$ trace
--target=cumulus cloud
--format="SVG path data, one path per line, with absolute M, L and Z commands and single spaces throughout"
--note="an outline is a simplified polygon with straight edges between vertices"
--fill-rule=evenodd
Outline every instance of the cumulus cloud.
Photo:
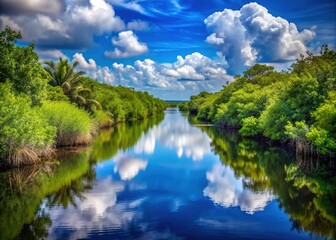
M 252 214 L 255 212 L 264 210 L 268 203 L 274 199 L 274 197 L 269 191 L 265 190 L 261 192 L 253 192 L 249 190 L 244 188 L 242 179 L 236 177 L 232 169 L 229 168 L 220 164 L 216 164 L 210 172 L 209 170 L 206 174 L 207 179 L 209 182 L 207 187 L 203 191 L 204 195 L 210 198 L 213 202 L 226 208 L 231 207 L 239 206 L 242 211 Z
M 113 63 L 111 68 L 106 66 L 102 67 L 97 66 L 97 69 L 91 71 L 87 71 L 87 74 L 100 81 L 115 85 L 122 85 L 135 88 L 141 90 L 145 90 L 150 92 L 158 90 L 162 93 L 165 91 L 169 92 L 171 98 L 171 91 L 183 92 L 189 95 L 198 93 L 199 91 L 206 90 L 211 92 L 218 91 L 228 81 L 234 80 L 231 76 L 227 75 L 225 70 L 226 62 L 224 58 L 219 54 L 219 57 L 215 59 L 211 59 L 197 52 L 183 57 L 178 55 L 176 62 L 160 64 L 150 59 L 140 60 L 135 61 L 133 65 L 126 65 L 119 63 Z
M 197 52 L 188 55 L 184 58 L 180 56 L 177 57 L 177 61 L 173 65 L 171 69 L 165 69 L 165 75 L 172 76 L 178 79 L 204 80 L 225 78 L 227 72 L 223 68 L 226 63 L 222 61 L 213 61 L 212 59 L 208 58 Z
M 105 56 L 111 58 L 125 58 L 129 57 L 136 56 L 146 53 L 148 50 L 147 44 L 139 42 L 138 37 L 130 30 L 127 31 L 119 32 L 118 37 L 112 38 L 112 43 L 115 47 L 116 48 L 112 51 L 105 51 Z
M 115 73 L 111 71 L 111 69 L 106 66 L 102 67 L 100 67 L 96 70 L 91 73 L 91 75 L 93 78 L 105 83 L 111 84 L 111 85 L 115 83 L 116 81 L 115 77 Z M 88 74 L 90 74 L 89 72 Z
M 126 65 L 114 63 L 113 66 L 113 70 L 115 71 L 116 77 L 120 82 L 135 86 L 142 86 L 150 88 L 160 88 L 174 90 L 184 90 L 187 88 L 215 90 L 222 86 L 229 78 L 224 68 L 225 64 L 222 60 L 214 60 L 202 55 L 202 54 L 196 52 L 183 58 L 182 56 L 177 56 L 177 61 L 171 64 L 159 64 L 149 59 L 142 61 L 137 61 L 132 65 Z
M 79 49 L 93 44 L 93 36 L 114 31 L 120 31 L 125 29 L 125 24 L 120 18 L 116 16 L 113 8 L 109 3 L 104 0 L 89 0 L 87 1 L 67 1 L 67 4 L 64 10 L 58 14 L 48 14 L 42 11 L 30 14 L 19 14 L 19 12 L 10 16 L 9 13 L 3 13 L 0 19 L 0 27 L 3 28 L 8 25 L 22 32 L 24 40 L 36 43 L 39 47 L 56 48 L 66 48 Z M 44 3 L 48 6 L 61 1 L 51 1 L 35 0 L 33 5 L 33 0 L 29 0 L 26 4 L 37 7 Z M 41 4 L 36 4 L 36 1 L 41 2 Z
M 219 45 L 224 43 L 224 42 L 223 38 L 218 38 L 216 35 L 216 33 L 213 33 L 207 37 L 206 42 L 211 43 L 209 44 Z
M 87 70 L 93 70 L 97 69 L 97 67 L 96 62 L 92 59 L 88 59 L 90 60 L 86 61 L 83 55 L 84 54 L 79 53 L 75 53 L 73 56 L 73 62 L 76 61 L 79 63 L 79 67 L 82 69 Z
M 239 10 L 235 11 L 230 9 L 226 9 L 221 12 L 216 12 L 207 17 L 204 22 L 210 34 L 205 41 L 216 46 L 225 55 L 230 67 L 231 71 L 239 72 L 248 66 L 253 65 L 256 61 L 265 62 L 294 61 L 301 53 L 305 53 L 308 49 L 307 44 L 315 37 L 315 33 L 311 30 L 306 29 L 299 31 L 294 23 L 290 23 L 285 19 L 271 15 L 266 8 L 256 3 L 250 3 L 245 5 Z

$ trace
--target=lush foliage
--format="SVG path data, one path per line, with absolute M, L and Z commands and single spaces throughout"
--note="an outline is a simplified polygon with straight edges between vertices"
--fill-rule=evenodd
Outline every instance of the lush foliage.
M 79 62 L 70 63 L 67 59 L 60 58 L 58 62 L 48 61 L 41 63 L 33 45 L 22 47 L 16 45 L 16 40 L 22 38 L 21 34 L 7 28 L 0 33 L 0 159 L 0 165 L 19 165 L 32 163 L 51 152 L 51 146 L 57 146 L 87 144 L 92 138 L 92 134 L 101 128 L 111 126 L 114 122 L 142 119 L 160 112 L 165 108 L 165 103 L 145 92 L 137 92 L 132 89 L 121 87 L 114 87 L 104 84 L 83 76 L 84 72 L 75 70 Z
M 37 161 L 39 155 L 45 155 L 47 150 L 53 142 L 56 130 L 55 128 L 49 125 L 39 109 L 31 107 L 31 102 L 29 97 L 25 95 L 16 96 L 12 91 L 9 82 L 4 84 L 0 84 L 0 156 L 3 160 L 0 165 L 12 165 L 17 166 L 23 164 L 31 163 Z
M 68 61 L 68 59 L 64 59 L 60 58 L 58 63 L 51 61 L 44 61 L 45 66 L 44 68 L 48 76 L 51 85 L 57 87 L 57 86 L 62 88 L 64 93 L 71 101 L 75 103 L 80 107 L 82 107 L 91 112 L 95 112 L 96 110 L 101 108 L 100 103 L 93 99 L 92 98 L 92 92 L 88 89 L 83 87 L 78 78 L 86 73 L 82 71 L 75 71 L 75 69 L 79 63 L 75 61 L 71 65 Z
M 34 50 L 34 46 L 30 45 L 26 47 L 20 47 L 15 45 L 16 39 L 20 39 L 22 37 L 20 33 L 16 33 L 7 27 L 4 31 L 0 32 L 0 84 L 9 81 L 12 83 L 15 93 L 23 93 L 30 97 L 33 104 L 39 104 L 45 97 L 45 89 L 47 85 L 47 80 L 43 78 L 44 72 L 42 66 L 39 61 L 38 55 Z
M 100 83 L 87 77 L 80 78 L 83 85 L 94 93 L 97 100 L 101 105 L 103 110 L 109 112 L 113 117 L 113 121 L 118 122 L 128 120 L 135 120 L 142 119 L 148 116 L 153 115 L 164 110 L 166 106 L 164 101 L 155 98 L 146 92 L 137 92 L 132 89 L 120 86 L 113 86 L 106 84 Z
M 219 155 L 222 162 L 233 170 L 236 176 L 245 179 L 244 183 L 244 187 L 254 192 L 270 191 L 276 195 L 280 206 L 290 217 L 293 229 L 299 231 L 305 230 L 321 238 L 329 238 L 334 239 L 336 235 L 336 209 L 335 204 L 330 204 L 336 201 L 335 189 L 336 183 L 335 172 L 335 168 L 329 169 L 323 166 L 321 162 L 305 161 L 294 161 L 294 157 L 291 153 L 280 148 L 273 147 L 269 147 L 262 141 L 255 141 L 246 138 L 242 138 L 232 130 L 228 129 L 221 129 L 222 131 L 212 128 L 204 127 L 202 130 L 206 132 L 212 138 L 212 146 L 215 153 Z
M 234 81 L 223 88 L 220 92 L 213 94 L 202 92 L 196 96 L 192 96 L 189 102 L 180 105 L 181 109 L 197 115 L 198 119 L 212 121 L 220 126 L 241 128 L 240 133 L 245 136 L 263 135 L 274 140 L 293 140 L 300 151 L 317 151 L 323 154 L 334 154 L 336 149 L 336 51 L 329 50 L 327 46 L 323 46 L 318 57 L 308 53 L 306 57 L 302 56 L 287 72 L 278 72 L 271 66 L 257 64 L 248 70 L 241 76 L 236 76 Z

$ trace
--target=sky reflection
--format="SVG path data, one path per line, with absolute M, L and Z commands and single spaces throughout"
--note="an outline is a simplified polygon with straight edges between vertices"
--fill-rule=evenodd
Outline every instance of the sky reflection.
M 275 196 L 267 188 L 256 192 L 246 187 L 243 183 L 251 180 L 236 176 L 234 170 L 221 162 L 219 156 L 213 153 L 209 136 L 198 128 L 190 124 L 187 119 L 179 112 L 170 111 L 166 113 L 165 120 L 158 126 L 154 126 L 141 136 L 138 142 L 132 147 L 121 150 L 111 158 L 99 163 L 96 168 L 96 180 L 93 189 L 83 193 L 83 198 L 75 200 L 77 207 L 69 206 L 65 209 L 60 206 L 55 206 L 48 210 L 52 220 L 52 225 L 49 230 L 49 239 L 128 239 L 204 239 L 208 237 L 212 239 L 220 239 L 224 236 L 237 239 L 246 239 L 246 233 L 253 230 L 258 237 L 262 236 L 265 227 L 272 227 L 268 224 L 277 224 L 276 232 L 281 233 L 290 230 L 288 218 L 277 206 L 266 208 L 274 203 Z M 299 239 L 306 236 L 291 232 L 291 235 L 284 235 L 278 239 Z M 270 222 L 264 221 L 274 215 L 279 213 L 281 217 L 275 218 Z
M 215 203 L 227 208 L 228 207 L 232 207 L 239 206 L 241 210 L 247 213 L 252 214 L 258 211 L 263 211 L 270 201 L 274 200 L 274 196 L 267 190 L 260 192 L 253 192 L 243 187 L 243 180 L 241 177 L 237 178 L 231 168 L 224 166 L 220 164 L 215 164 L 212 170 L 207 172 L 206 176 L 209 182 L 208 186 L 204 190 L 204 196 L 208 197 Z
M 181 113 L 177 112 L 176 115 L 168 114 L 163 122 L 159 126 L 155 126 L 150 132 L 143 134 L 134 149 L 136 153 L 143 153 L 150 154 L 154 153 L 156 142 L 159 142 L 161 146 L 171 149 L 175 149 L 178 158 L 185 156 L 195 161 L 202 160 L 205 155 L 211 153 L 211 145 L 210 147 L 211 140 L 207 134 L 203 132 L 198 128 L 189 124 L 188 119 L 181 116 Z

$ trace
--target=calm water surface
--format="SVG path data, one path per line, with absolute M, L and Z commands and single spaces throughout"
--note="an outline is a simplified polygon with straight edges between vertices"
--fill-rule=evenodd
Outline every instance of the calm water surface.
M 204 127 L 194 124 L 192 120 L 175 109 L 167 109 L 165 115 L 135 123 L 123 124 L 102 132 L 91 147 L 60 152 L 58 156 L 60 164 L 45 164 L 43 168 L 31 167 L 8 171 L 0 174 L 1 205 L 0 210 L 0 239 L 179 239 L 321 239 L 335 237 L 335 193 L 317 193 L 314 188 L 303 186 L 301 181 L 293 181 L 290 176 L 293 159 L 292 155 L 282 149 L 267 146 L 259 142 L 240 138 L 235 132 L 220 132 L 212 127 Z

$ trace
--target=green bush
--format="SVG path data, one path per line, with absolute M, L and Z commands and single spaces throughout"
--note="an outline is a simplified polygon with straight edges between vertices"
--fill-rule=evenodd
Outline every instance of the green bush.
M 97 110 L 94 114 L 94 124 L 97 130 L 98 129 L 104 128 L 106 127 L 110 127 L 113 123 L 113 115 L 108 112 L 101 110 Z
M 11 82 L 13 91 L 17 94 L 23 93 L 29 96 L 33 105 L 40 105 L 41 101 L 45 99 L 45 91 L 47 84 L 47 80 L 43 77 L 44 71 L 39 59 L 38 55 L 34 50 L 34 45 L 30 44 L 29 46 L 25 47 L 15 45 L 17 39 L 21 39 L 22 38 L 21 34 L 14 31 L 7 27 L 0 34 L 0 57 L 1 61 L 0 68 L 0 82 L 3 83 L 7 81 Z
M 12 92 L 10 83 L 6 83 L 4 84 L 0 84 L 0 158 L 2 161 L 1 165 L 17 166 L 36 162 L 40 156 L 45 155 L 50 146 L 53 142 L 56 132 L 55 127 L 50 126 L 41 113 L 39 109 L 35 108 L 31 108 L 31 102 L 29 96 L 17 96 Z
M 91 134 L 93 130 L 93 122 L 87 112 L 69 103 L 60 101 L 51 102 L 49 101 L 45 101 L 42 106 L 41 109 L 47 120 L 49 124 L 57 128 L 57 132 L 56 143 L 57 146 L 70 146 L 77 145 L 86 144 L 90 142 L 92 138 Z
M 246 118 L 242 120 L 242 127 L 239 132 L 241 134 L 244 136 L 255 136 L 261 133 L 260 129 L 258 125 L 258 119 L 253 116 Z

